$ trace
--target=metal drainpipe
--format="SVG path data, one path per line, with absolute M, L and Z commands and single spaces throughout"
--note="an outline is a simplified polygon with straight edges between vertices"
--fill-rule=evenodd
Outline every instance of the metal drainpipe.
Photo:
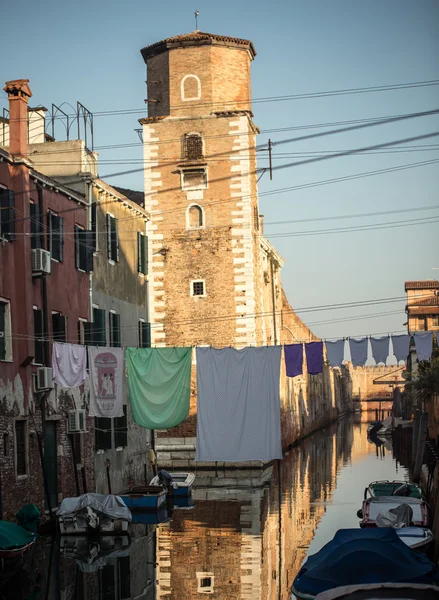
M 90 179 L 86 184 L 88 187 L 88 228 L 91 232 L 92 224 L 92 208 L 91 208 L 93 200 L 93 191 L 92 180 Z M 93 287 L 93 274 L 91 271 L 89 274 L 89 313 L 90 323 L 93 319 L 93 299 L 92 295 Z M 97 222 L 96 224 L 96 246 L 97 244 L 97 237 L 98 233 Z
M 277 338 L 276 315 L 276 298 L 275 294 L 274 271 L 273 260 L 273 256 L 270 252 L 269 256 L 270 262 L 271 279 L 272 297 L 272 304 L 273 326 L 273 337 L 274 345 L 277 345 Z
M 47 281 L 46 276 L 44 273 L 41 278 L 42 303 L 43 307 L 43 335 L 45 340 L 44 347 L 44 366 L 50 366 L 49 347 L 48 305 L 47 296 Z M 39 210 L 40 224 L 44 217 L 43 189 L 41 185 L 37 182 L 37 189 Z M 46 237 L 42 231 L 40 235 L 41 246 L 44 250 L 46 247 Z

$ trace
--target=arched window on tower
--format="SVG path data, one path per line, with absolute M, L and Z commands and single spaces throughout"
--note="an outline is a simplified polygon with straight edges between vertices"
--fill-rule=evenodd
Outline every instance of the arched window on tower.
M 201 83 L 199 77 L 195 75 L 190 74 L 184 76 L 181 81 L 181 97 L 182 101 L 190 101 L 199 100 L 201 97 Z
M 203 156 L 203 140 L 201 135 L 197 133 L 190 133 L 184 135 L 182 139 L 182 150 L 183 158 L 187 160 L 200 160 Z
M 188 208 L 187 215 L 187 224 L 188 228 L 193 229 L 200 228 L 204 226 L 204 220 L 203 209 L 198 205 L 192 205 Z

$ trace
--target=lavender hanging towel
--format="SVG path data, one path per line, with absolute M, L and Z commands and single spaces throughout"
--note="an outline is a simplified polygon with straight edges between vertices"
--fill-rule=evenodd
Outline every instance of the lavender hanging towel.
M 403 334 L 401 335 L 392 335 L 393 354 L 394 354 L 398 362 L 402 361 L 406 362 L 409 353 L 410 341 L 411 336 L 407 334 Z
M 338 366 L 342 366 L 344 358 L 344 354 L 345 340 L 343 339 L 333 341 L 329 341 L 325 342 L 327 354 L 327 359 L 329 363 L 332 367 Z
M 415 332 L 414 337 L 417 355 L 419 361 L 430 360 L 432 352 L 433 338 L 433 332 L 428 331 L 426 332 Z
M 322 373 L 323 369 L 323 342 L 311 342 L 306 344 L 305 345 L 305 349 L 307 364 L 307 368 L 308 374 L 313 374 L 311 375 Z
M 303 344 L 292 344 L 290 345 L 284 345 L 284 356 L 286 368 L 286 375 L 289 377 L 294 377 L 303 374 Z
M 196 461 L 214 461 L 235 462 L 256 460 L 265 461 L 282 458 L 280 412 L 280 372 L 281 346 L 254 348 L 250 347 L 242 349 L 226 348 L 221 349 L 200 347 L 196 348 L 197 372 L 197 403 L 198 407 L 197 420 Z
M 386 361 L 389 355 L 390 336 L 384 336 L 386 337 L 376 338 L 371 337 L 372 356 L 377 364 L 382 363 L 386 364 Z
M 352 364 L 356 367 L 360 366 L 364 366 L 367 360 L 368 346 L 368 340 L 365 336 L 365 338 L 357 339 L 350 338 L 349 342 L 351 357 Z

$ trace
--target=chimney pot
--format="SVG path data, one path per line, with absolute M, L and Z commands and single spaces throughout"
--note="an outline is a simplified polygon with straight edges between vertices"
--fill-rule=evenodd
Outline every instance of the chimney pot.
M 15 80 L 7 81 L 3 90 L 8 94 L 9 106 L 9 128 L 10 142 L 9 150 L 12 155 L 27 157 L 28 153 L 28 111 L 27 113 L 28 99 L 33 95 L 28 85 L 29 79 L 20 79 Z

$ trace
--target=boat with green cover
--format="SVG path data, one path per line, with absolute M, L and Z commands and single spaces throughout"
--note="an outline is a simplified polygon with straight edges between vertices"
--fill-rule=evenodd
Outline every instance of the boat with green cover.
M 33 545 L 38 537 L 36 534 L 31 532 L 16 524 L 6 521 L 0 521 L 0 559 L 8 559 L 18 557 L 22 557 Z
M 370 483 L 368 487 L 365 488 L 364 495 L 365 500 L 370 497 L 385 496 L 401 496 L 421 499 L 425 500 L 422 490 L 419 486 L 411 482 L 407 482 L 402 480 L 396 480 L 392 481 L 386 480 L 378 480 Z

